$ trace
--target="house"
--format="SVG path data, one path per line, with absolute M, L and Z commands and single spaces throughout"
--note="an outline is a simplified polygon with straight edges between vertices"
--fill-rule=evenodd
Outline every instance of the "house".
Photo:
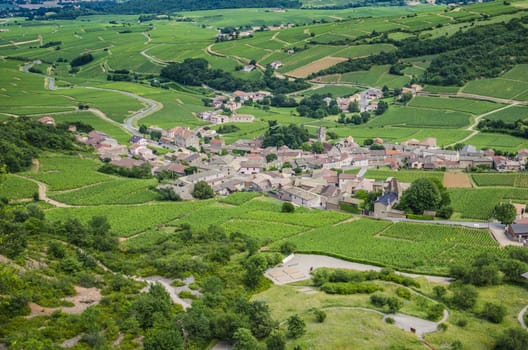
M 223 140 L 219 139 L 212 139 L 210 143 L 210 151 L 213 153 L 220 153 L 225 146 L 225 144 Z
M 230 119 L 229 117 L 229 122 L 230 122 L 249 123 L 254 122 L 255 118 L 253 115 L 247 114 L 234 114 Z
M 279 68 L 283 65 L 281 61 L 275 61 L 270 64 L 271 68 L 275 70 Z
M 247 65 L 243 67 L 243 71 L 246 72 L 250 72 L 254 70 L 255 68 L 255 66 L 250 64 L 251 65 Z
M 256 174 L 260 173 L 263 169 L 263 167 L 260 163 L 254 162 L 242 162 L 240 165 L 239 173 L 242 174 L 247 175 Z
M 137 166 L 140 166 L 145 163 L 144 161 L 132 159 L 133 158 L 119 158 L 121 159 L 116 159 L 111 161 L 110 164 L 120 167 L 122 167 L 130 169 Z
M 167 135 L 172 138 L 175 145 L 179 147 L 183 147 L 185 148 L 190 147 L 199 148 L 199 139 L 191 129 L 187 127 L 178 126 L 167 131 Z
M 51 125 L 55 125 L 55 120 L 51 116 L 47 116 L 39 119 L 37 120 L 41 123 Z
M 291 202 L 294 204 L 310 208 L 321 208 L 322 201 L 320 196 L 306 190 L 296 187 L 288 187 L 282 189 L 279 195 L 279 199 Z
M 528 239 L 528 224 L 509 224 L 506 229 L 506 233 L 510 235 L 514 240 L 518 240 L 519 241 Z
M 515 160 L 511 160 L 506 157 L 502 156 L 494 156 L 493 158 L 492 156 L 493 162 L 493 166 L 496 170 L 500 172 L 513 171 L 519 171 L 524 169 L 524 168 L 521 161 Z
M 393 206 L 398 203 L 398 195 L 393 192 L 388 192 L 379 197 L 374 203 L 374 211 L 373 215 L 378 218 L 381 217 L 405 217 L 405 214 L 403 212 L 394 210 Z

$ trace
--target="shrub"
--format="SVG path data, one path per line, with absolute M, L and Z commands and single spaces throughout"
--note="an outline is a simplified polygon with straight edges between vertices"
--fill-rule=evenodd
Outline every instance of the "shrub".
M 322 310 L 317 308 L 313 308 L 312 311 L 314 314 L 317 322 L 322 323 L 324 322 L 327 316 L 326 312 Z
M 507 312 L 506 308 L 504 306 L 491 303 L 487 302 L 484 306 L 482 311 L 480 312 L 480 316 L 485 319 L 493 323 L 501 323 Z
M 284 202 L 282 206 L 281 211 L 284 213 L 293 213 L 295 210 L 295 208 L 293 204 L 289 202 Z
M 411 297 L 411 293 L 408 289 L 400 287 L 396 289 L 396 294 L 400 297 L 407 300 L 410 300 Z
M 390 324 L 394 324 L 395 322 L 394 318 L 390 317 L 386 317 L 385 320 L 386 323 Z
M 306 331 L 306 325 L 304 321 L 300 316 L 296 314 L 288 318 L 287 323 L 287 329 L 288 329 L 287 333 L 288 337 L 296 339 L 297 338 L 301 337 Z
M 441 323 L 440 325 L 439 323 L 437 327 L 438 331 L 444 332 L 448 329 L 448 325 L 445 323 Z
M 455 324 L 459 327 L 463 327 L 462 328 L 466 326 L 467 324 L 467 320 L 462 318 L 462 319 L 457 320 Z

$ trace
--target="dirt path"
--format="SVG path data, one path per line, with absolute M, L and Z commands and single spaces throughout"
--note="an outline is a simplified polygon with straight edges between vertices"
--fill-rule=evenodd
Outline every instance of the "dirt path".
M 12 175 L 35 183 L 38 185 L 38 189 L 39 199 L 47 203 L 57 207 L 64 208 L 70 208 L 75 206 L 70 205 L 60 202 L 57 201 L 47 197 L 48 188 L 46 184 L 37 180 L 27 177 L 22 176 L 20 175 L 14 174 Z
M 5 47 L 22 45 L 26 44 L 37 43 L 37 42 L 41 44 L 42 46 L 42 41 L 43 39 L 41 35 L 38 35 L 38 38 L 33 40 L 24 41 L 18 42 L 14 42 L 7 44 L 0 45 L 0 48 Z
M 122 124 L 113 120 L 107 116 L 104 112 L 98 109 L 94 108 L 90 108 L 87 110 L 101 119 L 116 126 L 120 128 L 127 133 L 132 135 L 132 133 Z
M 151 61 L 152 63 L 164 66 L 167 66 L 169 63 L 154 56 L 148 54 L 147 51 L 153 48 L 154 46 L 151 47 L 146 49 L 140 52 L 140 54 Z
M 382 268 L 378 266 L 351 262 L 323 255 L 307 254 L 295 254 L 286 259 L 282 265 L 269 269 L 265 272 L 265 276 L 277 285 L 281 285 L 309 279 L 311 271 L 318 268 L 341 268 L 362 271 L 380 271 Z M 441 283 L 450 283 L 453 279 L 447 277 L 396 272 L 401 275 L 413 278 L 423 277 L 432 282 Z
M 72 314 L 80 314 L 89 307 L 98 304 L 102 297 L 100 290 L 96 288 L 86 288 L 78 286 L 75 286 L 76 295 L 65 297 L 63 300 L 74 304 L 74 306 L 68 307 L 57 307 L 53 308 L 43 307 L 34 303 L 28 303 L 31 311 L 30 315 L 24 317 L 26 318 L 31 318 L 39 316 L 49 316 L 55 311 L 60 310 L 65 313 Z

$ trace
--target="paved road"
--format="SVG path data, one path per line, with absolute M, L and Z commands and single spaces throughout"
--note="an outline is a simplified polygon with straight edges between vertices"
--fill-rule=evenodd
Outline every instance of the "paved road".
M 383 220 L 387 220 L 393 222 L 413 222 L 427 224 L 447 225 L 450 226 L 463 226 L 471 228 L 484 229 L 489 227 L 490 223 L 486 222 L 467 222 L 463 221 L 439 220 L 418 220 L 403 218 L 382 218 Z
M 137 95 L 126 91 L 111 89 L 92 87 L 83 87 L 89 89 L 103 91 L 114 92 L 122 94 L 136 99 L 147 106 L 136 112 L 131 116 L 124 121 L 124 127 L 132 134 L 141 136 L 137 127 L 133 126 L 137 121 L 150 115 L 154 113 L 163 108 L 163 104 L 160 102 Z
M 283 265 L 269 269 L 265 272 L 265 276 L 278 285 L 281 285 L 309 279 L 311 270 L 319 268 L 339 268 L 350 269 L 360 271 L 380 271 L 382 268 L 378 266 L 351 262 L 323 255 L 307 254 L 296 254 L 291 256 Z M 423 277 L 432 282 L 445 283 L 450 283 L 453 279 L 447 277 L 427 275 L 422 275 L 399 272 L 396 272 L 402 275 L 414 278 L 419 277 Z

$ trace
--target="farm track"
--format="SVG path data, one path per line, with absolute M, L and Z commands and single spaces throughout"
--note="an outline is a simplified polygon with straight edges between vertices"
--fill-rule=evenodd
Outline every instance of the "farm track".
M 525 322 L 524 319 L 524 315 L 528 310 L 528 306 L 526 306 L 519 312 L 518 316 L 518 320 L 522 328 L 527 329 L 528 327 Z
M 14 174 L 12 175 L 35 183 L 38 185 L 38 189 L 39 199 L 47 203 L 60 208 L 69 208 L 76 207 L 78 206 L 74 206 L 54 200 L 48 197 L 47 198 L 48 186 L 42 182 L 39 181 L 28 177 L 21 176 L 21 175 Z
M 152 63 L 157 64 L 163 66 L 167 66 L 169 63 L 154 56 L 148 54 L 147 51 L 151 49 L 156 46 L 152 46 L 140 52 L 140 54 L 152 62 Z
M 94 108 L 90 108 L 87 110 L 101 119 L 118 127 L 125 131 L 127 133 L 133 135 L 133 132 L 132 132 L 125 127 L 124 124 L 115 121 L 110 118 L 102 111 L 98 109 Z
M 0 48 L 5 47 L 22 45 L 34 43 L 40 43 L 42 46 L 42 42 L 43 38 L 41 35 L 38 35 L 37 39 L 25 41 L 18 42 L 14 42 L 7 44 L 0 45 Z
M 478 125 L 481 119 L 487 116 L 506 109 L 519 105 L 518 101 L 516 101 L 506 106 L 480 115 L 475 117 L 473 124 L 469 126 L 466 130 L 471 131 L 471 134 L 467 136 L 462 139 L 450 144 L 446 147 L 453 146 L 458 143 L 463 143 L 480 133 L 480 131 L 474 129 L 478 126 Z

